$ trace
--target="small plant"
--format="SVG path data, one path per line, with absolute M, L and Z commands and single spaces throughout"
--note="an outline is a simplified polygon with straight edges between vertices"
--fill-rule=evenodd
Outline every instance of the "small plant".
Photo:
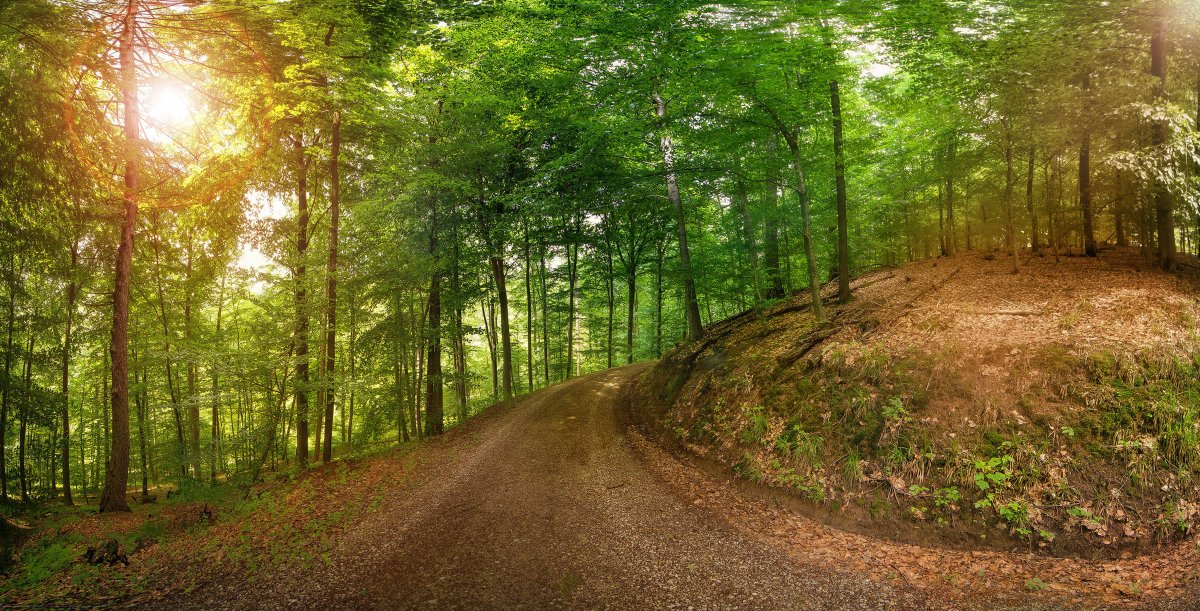
M 1045 589 L 1047 585 L 1044 581 L 1037 577 L 1033 577 L 1026 580 L 1024 585 L 1026 589 L 1032 592 L 1040 591 Z
M 761 405 L 756 405 L 747 410 L 748 424 L 741 432 L 741 439 L 743 443 L 750 444 L 761 444 L 769 429 L 769 421 L 764 409 Z
M 961 497 L 957 487 L 944 487 L 937 489 L 934 493 L 934 502 L 937 507 L 944 508 L 951 506 L 961 500 Z

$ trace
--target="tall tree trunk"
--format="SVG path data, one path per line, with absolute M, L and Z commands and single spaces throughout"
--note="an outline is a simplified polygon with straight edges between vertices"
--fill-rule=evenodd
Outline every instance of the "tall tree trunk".
M 843 304 L 849 302 L 851 295 L 850 291 L 847 199 L 847 190 L 845 174 L 845 163 L 843 147 L 843 127 L 839 87 L 838 80 L 831 80 L 830 84 L 833 119 L 835 177 L 838 226 L 838 301 Z
M 739 173 L 736 178 L 736 189 L 735 193 L 736 203 L 740 216 L 743 240 L 752 278 L 754 295 L 754 306 L 758 308 L 763 298 L 762 286 L 754 227 L 749 210 L 749 198 L 744 177 Z
M 307 193 L 307 162 L 303 143 L 299 137 L 295 140 L 295 149 L 297 168 L 298 227 L 297 232 L 297 258 L 294 270 L 296 317 L 294 335 L 295 354 L 297 359 L 293 393 L 296 411 L 296 459 L 301 469 L 307 468 L 309 460 L 309 403 L 308 399 L 309 385 L 309 359 L 308 355 L 309 327 L 306 282 L 306 264 L 309 216 Z
M 500 351 L 503 359 L 502 378 L 503 395 L 506 402 L 512 399 L 513 370 L 512 355 L 512 345 L 510 331 L 510 323 L 506 277 L 505 262 L 501 256 L 496 255 L 491 257 L 490 262 L 499 304 L 500 328 Z M 496 321 L 493 317 L 493 326 Z
M 764 265 L 767 278 L 764 296 L 767 300 L 783 298 L 785 294 L 781 265 L 778 199 L 781 182 L 775 163 L 778 148 L 776 139 L 772 137 L 767 143 L 766 184 L 763 193 L 764 225 Z
M 568 273 L 569 277 L 568 304 L 568 324 L 567 343 L 566 378 L 572 377 L 574 361 L 575 329 L 575 294 L 577 277 L 579 237 L 577 233 L 572 238 L 572 243 L 568 247 Z
M 1027 169 L 1026 192 L 1026 205 L 1031 225 L 1031 249 L 1034 254 L 1038 253 L 1040 249 L 1039 236 L 1039 228 L 1038 219 L 1034 204 L 1034 179 L 1036 147 L 1032 145 L 1029 148 Z
M 661 358 L 663 351 L 663 307 L 664 303 L 663 272 L 665 256 L 665 243 L 662 239 L 657 242 L 656 277 L 656 296 L 655 327 L 656 331 L 655 342 L 655 348 L 656 358 Z
M 7 446 L 7 432 L 8 410 L 11 382 L 11 372 L 15 318 L 16 279 L 22 274 L 16 268 L 16 258 L 10 251 L 9 262 L 9 271 L 12 275 L 8 284 L 7 338 L 6 342 L 4 366 L 4 384 L 0 394 L 0 450 L 0 501 L 8 500 L 6 454 L 4 450 Z
M 825 322 L 825 317 L 820 295 L 820 283 L 811 236 L 810 202 L 803 170 L 803 160 L 797 137 L 794 133 L 787 136 L 786 140 L 792 155 L 792 161 L 796 177 L 795 189 L 799 196 L 801 212 L 803 245 L 807 264 L 809 290 L 814 318 L 819 322 Z
M 1091 129 L 1085 122 L 1082 135 L 1079 152 L 1078 181 L 1080 209 L 1082 216 L 1084 248 L 1085 255 L 1089 257 L 1097 256 L 1096 240 L 1094 236 L 1092 202 L 1090 180 L 1090 163 Z M 1090 96 L 1090 74 L 1085 73 L 1083 77 L 1083 88 L 1085 97 Z
M 340 184 L 339 169 L 341 142 L 341 118 L 340 113 L 335 112 L 332 127 L 332 136 L 330 167 L 330 224 L 326 292 L 326 325 L 324 375 L 325 400 L 324 411 L 324 444 L 322 460 L 327 463 L 332 460 L 332 435 L 336 388 L 335 371 L 338 249 L 340 210 Z
M 211 428 L 210 437 L 210 482 L 215 485 L 217 475 L 220 433 L 219 414 L 220 393 L 219 372 L 220 363 L 213 361 L 212 366 Z M 226 276 L 222 274 L 218 296 L 218 305 L 215 324 L 215 339 L 220 345 L 221 339 L 222 319 L 225 291 Z
M 548 290 L 546 260 L 546 248 L 544 244 L 539 247 L 539 267 L 541 311 L 542 341 L 541 340 L 544 383 L 548 386 L 550 382 L 549 338 L 548 333 L 549 326 L 548 305 Z
M 533 355 L 534 351 L 533 340 L 534 314 L 531 280 L 531 256 L 528 224 L 526 222 L 524 234 L 524 266 L 526 303 L 527 375 L 528 391 L 532 392 L 534 388 L 534 366 Z
M 954 212 L 956 150 L 958 136 L 956 132 L 952 132 L 947 146 L 946 157 L 945 195 L 946 199 L 946 240 L 945 240 L 947 255 L 952 256 L 957 252 L 956 233 L 956 228 Z M 968 221 L 966 248 L 970 251 L 971 245 L 970 230 Z
M 188 459 L 191 466 L 192 477 L 200 480 L 200 450 L 199 403 L 196 393 L 197 367 L 194 357 L 192 307 L 193 294 L 192 283 L 193 268 L 192 255 L 193 241 L 190 227 L 185 238 L 186 263 L 185 268 L 186 272 L 184 286 L 184 320 L 187 387 L 187 399 L 189 434 Z
M 614 351 L 613 347 L 614 329 L 615 291 L 613 264 L 611 248 L 606 249 L 606 261 L 607 315 L 607 336 L 606 340 L 607 368 L 613 368 L 613 357 Z
M 129 456 L 129 413 L 128 342 L 130 283 L 138 200 L 141 146 L 139 133 L 138 84 L 134 45 L 137 25 L 138 0 L 129 0 L 121 29 L 119 46 L 120 83 L 124 111 L 125 167 L 123 200 L 124 208 L 115 266 L 113 302 L 113 320 L 109 352 L 112 364 L 111 416 L 113 437 L 106 468 L 104 488 L 99 506 L 100 511 L 130 511 L 126 497 L 128 478 Z
M 146 447 L 146 410 L 147 406 L 146 397 L 146 382 L 147 376 L 144 364 L 138 358 L 136 350 L 133 350 L 133 358 L 135 365 L 134 375 L 137 382 L 139 369 L 141 373 L 141 379 L 139 383 L 139 391 L 135 397 L 135 405 L 137 422 L 142 496 L 144 500 L 148 498 L 148 477 Z
M 1005 150 L 1006 178 L 1004 200 L 1006 219 L 1006 234 L 1008 251 L 1012 258 L 1012 270 L 1015 274 L 1019 269 L 1019 262 L 1016 229 L 1013 217 L 1013 197 L 1015 178 L 1015 172 L 1013 162 L 1013 149 L 1011 131 L 1006 123 L 1006 145 Z
M 438 267 L 438 224 L 437 205 L 436 201 L 431 203 L 431 217 L 429 251 L 434 263 L 434 269 L 431 275 L 428 303 L 428 337 L 426 375 L 426 422 L 424 432 L 428 435 L 440 435 L 443 431 L 443 390 L 441 366 L 441 289 L 440 284 L 441 276 Z
M 626 271 L 627 295 L 626 363 L 631 365 L 634 361 L 634 338 L 636 302 L 636 296 L 637 292 L 636 281 L 637 274 L 636 269 L 636 264 L 631 264 Z
M 25 352 L 24 378 L 23 387 L 24 391 L 19 412 L 19 440 L 18 455 L 19 459 L 18 468 L 22 503 L 29 503 L 28 489 L 29 489 L 26 465 L 27 432 L 31 385 L 33 352 L 35 343 L 35 333 L 31 323 L 29 329 L 29 336 Z
M 68 273 L 70 278 L 67 291 L 66 317 L 64 334 L 61 379 L 62 404 L 60 410 L 62 433 L 61 463 L 64 500 L 65 505 L 73 505 L 70 471 L 70 426 L 69 415 L 70 389 L 69 378 L 72 347 L 72 335 L 77 293 L 78 257 L 80 239 L 77 233 L 72 240 L 70 265 Z
M 1168 187 L 1161 178 L 1156 178 L 1154 185 L 1154 196 L 1157 221 L 1157 232 L 1161 267 L 1167 271 L 1174 271 L 1176 267 L 1176 246 L 1172 198 Z M 1165 103 L 1167 98 L 1166 82 L 1167 68 L 1166 45 L 1166 16 L 1158 15 L 1151 39 L 1151 75 L 1155 79 L 1154 96 L 1156 102 Z M 1165 145 L 1169 137 L 1167 124 L 1161 120 L 1156 120 L 1153 125 L 1152 138 L 1152 146 L 1159 147 Z
M 680 263 L 684 290 L 684 303 L 688 332 L 688 341 L 698 340 L 703 334 L 703 330 L 688 243 L 685 216 L 676 177 L 673 143 L 665 128 L 665 103 L 661 95 L 655 94 L 656 114 L 660 124 L 660 143 L 665 173 L 667 178 L 668 198 L 673 206 L 679 242 Z

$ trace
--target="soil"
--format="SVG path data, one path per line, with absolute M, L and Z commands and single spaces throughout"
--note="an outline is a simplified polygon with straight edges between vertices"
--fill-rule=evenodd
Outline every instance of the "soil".
M 207 581 L 195 591 L 158 593 L 125 601 L 139 606 L 159 608 L 595 608 L 916 609 L 1108 607 L 1191 608 L 1200 601 L 1199 552 L 1190 544 L 1153 558 L 1135 557 L 1114 562 L 1059 559 L 1020 553 L 964 552 L 901 544 L 838 530 L 738 488 L 739 484 L 707 473 L 689 458 L 672 455 L 640 435 L 627 416 L 631 381 L 647 370 L 644 364 L 589 375 L 514 401 L 417 450 L 405 468 L 369 471 L 370 477 L 345 483 L 344 495 L 363 485 L 383 493 L 379 504 L 340 530 L 328 562 L 312 568 L 275 571 L 248 582 L 245 575 L 227 574 Z

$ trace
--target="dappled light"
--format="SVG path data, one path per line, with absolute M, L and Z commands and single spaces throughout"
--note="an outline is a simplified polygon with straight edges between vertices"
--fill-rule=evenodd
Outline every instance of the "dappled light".
M 1200 6 L 1195 0 L 853 0 L 589 0 L 22 0 L 0 4 L 0 606 L 184 608 L 813 608 L 1198 608 L 1200 598 Z

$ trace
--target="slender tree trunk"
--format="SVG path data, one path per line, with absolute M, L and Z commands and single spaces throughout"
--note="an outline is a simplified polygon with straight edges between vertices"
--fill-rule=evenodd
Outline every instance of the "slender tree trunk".
M 15 256 L 10 253 L 9 262 L 9 270 L 12 276 L 8 285 L 9 291 L 7 323 L 7 335 L 4 365 L 4 385 L 1 391 L 2 397 L 0 401 L 0 501 L 8 500 L 7 485 L 7 478 L 6 453 L 3 449 L 7 447 L 7 432 L 8 410 L 11 382 L 11 372 L 15 318 L 15 307 L 16 279 L 21 273 L 16 269 Z
M 845 173 L 845 163 L 843 147 L 843 127 L 839 87 L 838 80 L 831 80 L 830 85 L 833 117 L 835 177 L 838 224 L 838 303 L 848 303 L 851 297 L 850 286 L 848 232 L 847 193 Z
M 952 256 L 957 252 L 956 229 L 954 211 L 956 151 L 958 134 L 952 132 L 950 141 L 947 146 L 946 157 L 945 195 L 946 199 L 946 219 L 947 223 L 945 244 L 947 255 Z M 967 239 L 966 249 L 971 249 L 970 230 L 968 220 Z
M 443 431 L 444 422 L 443 415 L 443 390 L 441 366 L 441 302 L 440 271 L 437 267 L 438 251 L 438 224 L 437 205 L 435 201 L 431 206 L 430 243 L 429 250 L 434 262 L 434 269 L 431 275 L 428 303 L 428 337 L 426 375 L 426 421 L 424 432 L 428 435 L 440 435 Z
M 541 340 L 544 383 L 548 386 L 550 382 L 549 338 L 548 331 L 549 327 L 548 304 L 548 290 L 546 260 L 545 261 L 546 249 L 544 244 L 539 247 L 539 267 L 541 311 L 542 341 Z
M 120 82 L 123 105 L 125 146 L 124 207 L 114 275 L 113 320 L 109 352 L 112 364 L 111 416 L 113 437 L 106 469 L 104 488 L 99 506 L 100 511 L 129 511 L 126 495 L 127 490 L 129 459 L 129 416 L 128 341 L 130 282 L 138 201 L 141 147 L 139 130 L 138 87 L 134 45 L 139 0 L 128 0 L 121 31 L 119 45 Z
M 825 322 L 825 317 L 820 295 L 820 283 L 811 236 L 810 202 L 803 170 L 803 161 L 796 134 L 789 134 L 786 139 L 792 154 L 792 161 L 796 177 L 795 187 L 800 200 L 803 245 L 807 264 L 809 290 L 814 318 L 819 322 Z
M 196 393 L 197 369 L 194 357 L 192 309 L 193 290 L 192 235 L 189 228 L 185 241 L 186 260 L 184 290 L 184 320 L 187 393 L 188 424 L 189 428 L 188 462 L 190 463 L 192 476 L 197 480 L 201 478 L 200 467 L 200 447 L 199 404 Z
M 742 233 L 753 284 L 754 298 L 754 306 L 758 308 L 763 298 L 762 286 L 754 227 L 749 210 L 749 198 L 744 177 L 739 174 L 736 179 L 736 204 L 739 212 L 742 228 Z
M 1157 220 L 1157 232 L 1161 267 L 1167 271 L 1174 271 L 1176 267 L 1176 246 L 1172 198 L 1167 185 L 1160 179 L 1154 181 L 1154 197 Z M 1154 96 L 1156 102 L 1165 103 L 1167 98 L 1166 80 L 1167 72 L 1167 45 L 1166 36 L 1167 24 L 1165 16 L 1159 15 L 1151 39 L 1151 75 L 1155 79 Z M 1152 145 L 1158 147 L 1164 145 L 1168 139 L 1168 127 L 1164 121 L 1158 119 L 1153 123 L 1152 136 Z
M 511 400 L 512 396 L 513 375 L 512 346 L 510 331 L 510 323 L 505 264 L 504 260 L 499 256 L 492 256 L 490 261 L 493 277 L 497 292 L 500 312 L 500 351 L 503 359 L 502 380 L 503 395 L 506 402 Z M 493 326 L 496 321 L 493 317 Z
M 626 363 L 631 365 L 634 361 L 634 336 L 637 286 L 636 288 L 637 267 L 635 262 L 631 264 L 626 271 L 627 295 L 627 317 L 626 321 L 627 325 L 626 334 Z
M 684 299 L 689 341 L 697 341 L 703 334 L 703 329 L 687 239 L 686 221 L 676 176 L 673 143 L 665 128 L 665 103 L 662 97 L 655 93 L 656 114 L 660 123 L 660 142 L 665 172 L 667 177 L 668 197 L 673 206 L 679 241 L 680 264 L 684 288 Z
M 769 300 L 782 298 L 785 294 L 781 265 L 778 199 L 781 182 L 775 163 L 778 150 L 777 140 L 773 137 L 767 141 L 766 184 L 762 195 L 764 214 L 764 265 L 767 278 L 764 297 Z
M 607 336 L 606 341 L 607 363 L 607 368 L 612 368 L 614 351 L 613 347 L 614 331 L 615 289 L 615 285 L 613 276 L 614 268 L 612 258 L 611 247 L 606 251 L 606 262 L 607 266 L 606 271 L 607 303 Z
M 577 277 L 579 237 L 576 233 L 572 238 L 572 244 L 568 246 L 568 273 L 569 277 L 568 304 L 568 324 L 567 343 L 566 378 L 572 377 L 574 358 L 575 332 L 575 294 Z
M 297 243 L 297 258 L 294 270 L 296 318 L 294 336 L 295 353 L 297 359 L 293 393 L 296 411 L 296 459 L 301 469 L 307 468 L 309 460 L 309 403 L 308 399 L 309 385 L 309 358 L 308 354 L 309 328 L 306 283 L 308 236 L 309 215 L 307 193 L 307 163 L 304 146 L 298 137 L 295 144 L 297 171 L 298 224 Z
M 1029 149 L 1027 170 L 1026 191 L 1026 205 L 1031 225 L 1031 249 L 1034 254 L 1038 253 L 1040 249 L 1038 219 L 1034 204 L 1034 180 L 1036 147 L 1031 145 Z
M 19 413 L 19 425 L 18 470 L 21 493 L 21 502 L 27 504 L 29 500 L 28 490 L 29 488 L 26 464 L 27 430 L 28 422 L 28 411 L 30 400 L 33 352 L 35 344 L 35 333 L 31 323 L 29 329 L 29 336 L 25 352 L 23 396 Z
M 1090 163 L 1091 129 L 1085 124 L 1081 138 L 1079 153 L 1078 177 L 1079 187 L 1079 198 L 1083 224 L 1084 250 L 1087 257 L 1097 257 L 1097 250 L 1093 227 L 1093 217 L 1090 178 Z M 1084 74 L 1083 83 L 1084 96 L 1090 96 L 1090 74 Z
M 659 240 L 657 244 L 656 279 L 656 297 L 655 326 L 656 330 L 655 345 L 656 358 L 661 358 L 663 351 L 663 307 L 664 303 L 663 272 L 665 256 L 665 241 Z
M 329 250 L 327 266 L 326 301 L 325 371 L 324 382 L 325 393 L 324 420 L 325 427 L 322 460 L 327 463 L 332 460 L 332 434 L 336 392 L 335 367 L 336 342 L 337 281 L 339 228 L 340 212 L 340 183 L 339 170 L 341 142 L 341 118 L 340 113 L 335 112 L 332 127 L 332 137 L 330 167 L 330 217 Z
M 69 379 L 72 348 L 72 335 L 77 293 L 78 255 L 80 239 L 76 233 L 72 241 L 70 265 L 68 273 L 70 278 L 67 291 L 66 317 L 64 334 L 61 379 L 62 402 L 60 413 L 62 432 L 61 464 L 64 499 L 64 504 L 73 505 L 70 471 L 70 423 L 69 418 L 70 388 Z M 0 439 L 0 448 L 4 447 Z
M 219 371 L 220 363 L 213 361 L 212 366 L 211 428 L 210 437 L 210 482 L 215 485 L 217 475 L 220 432 L 219 415 L 220 393 Z M 222 274 L 218 298 L 218 305 L 215 324 L 215 338 L 219 345 L 221 341 L 221 333 L 226 277 Z
M 534 313 L 531 280 L 531 255 L 528 225 L 526 223 L 524 234 L 524 266 L 526 303 L 527 375 L 528 391 L 532 392 L 534 388 L 534 365 L 533 356 L 534 350 L 533 341 Z
M 1015 274 L 1019 269 L 1018 245 L 1013 215 L 1013 203 L 1015 176 L 1013 161 L 1013 150 L 1011 132 L 1006 124 L 1006 145 L 1005 150 L 1006 178 L 1004 199 L 1006 218 L 1006 234 L 1008 251 L 1012 258 L 1012 270 Z
M 147 376 L 144 363 L 139 360 L 136 350 L 132 353 L 135 364 L 135 381 L 138 377 L 137 370 L 141 371 L 140 389 L 135 398 L 135 405 L 138 428 L 138 438 L 142 496 L 143 500 L 148 499 L 148 477 L 146 447 L 146 384 Z

